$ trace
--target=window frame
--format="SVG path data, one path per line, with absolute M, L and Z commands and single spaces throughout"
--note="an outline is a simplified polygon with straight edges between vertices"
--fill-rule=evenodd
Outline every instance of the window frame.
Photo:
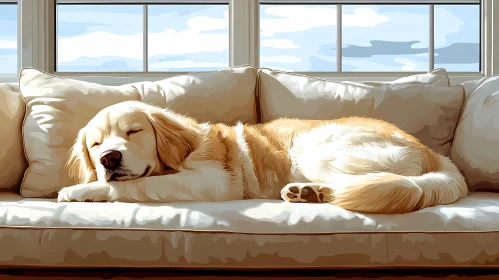
M 18 68 L 33 67 L 59 76 L 110 85 L 116 85 L 144 81 L 155 81 L 187 72 L 55 72 L 55 48 L 56 0 L 18 0 Z M 275 3 L 296 3 L 302 0 L 203 0 L 203 3 L 210 2 L 216 3 L 229 2 L 229 66 L 250 65 L 259 68 L 259 55 L 260 43 L 259 32 L 260 4 Z M 482 0 L 481 9 L 481 72 L 449 72 L 449 77 L 453 85 L 491 75 L 499 74 L 499 43 L 493 44 L 493 31 L 499 34 L 499 30 L 494 30 L 494 26 L 499 26 L 499 3 L 492 0 Z M 389 81 L 405 76 L 427 72 L 318 72 L 300 71 L 295 73 L 316 77 L 334 81 L 342 80 L 359 81 Z M 104 2 L 109 4 L 126 2 L 139 4 L 176 3 L 194 3 L 200 0 L 70 0 L 61 0 L 66 2 L 77 3 Z M 385 3 L 391 0 L 308 0 L 307 2 L 336 4 L 353 3 L 373 4 L 380 1 Z M 469 0 L 440 0 L 436 1 L 422 0 L 406 0 L 405 3 L 420 3 L 429 4 L 469 2 Z M 17 82 L 19 76 L 15 74 L 0 75 L 0 82 Z M 0 2 L 17 2 L 11 0 Z

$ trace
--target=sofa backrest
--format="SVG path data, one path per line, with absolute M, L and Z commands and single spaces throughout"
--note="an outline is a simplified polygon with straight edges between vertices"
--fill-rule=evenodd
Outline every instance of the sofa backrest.
M 415 136 L 433 149 L 445 155 L 449 154 L 464 100 L 464 93 L 461 86 L 450 87 L 446 71 L 438 69 L 425 74 L 410 76 L 387 83 L 373 83 L 333 82 L 306 76 L 267 69 L 257 71 L 248 65 L 211 72 L 194 73 L 170 78 L 156 82 L 144 82 L 129 84 L 130 98 L 173 109 L 202 121 L 233 123 L 237 121 L 252 123 L 272 120 L 279 117 L 292 117 L 314 119 L 331 119 L 355 115 L 379 118 L 394 123 Z M 54 164 L 51 158 L 55 147 L 61 151 L 67 150 L 76 137 L 76 132 L 86 119 L 77 125 L 56 116 L 62 111 L 80 102 L 100 104 L 98 99 L 85 97 L 85 93 L 73 87 L 73 81 L 30 69 L 22 88 L 23 98 L 16 84 L 0 84 L 0 122 L 3 128 L 0 138 L 0 189 L 18 189 L 28 165 L 26 158 L 30 159 L 31 165 L 25 176 L 31 177 L 28 190 L 24 195 L 31 197 L 45 196 L 69 183 L 64 180 L 47 187 L 48 177 L 55 175 L 65 176 L 64 159 Z M 493 180 L 499 171 L 484 165 L 492 163 L 493 159 L 481 162 L 472 155 L 472 149 L 484 144 L 469 118 L 473 114 L 483 116 L 483 104 L 493 108 L 495 96 L 489 85 L 488 92 L 471 93 L 480 85 L 466 84 L 468 105 L 456 133 L 457 144 L 452 149 L 453 158 L 467 175 L 477 167 L 487 174 L 469 182 Z M 495 140 L 494 126 L 483 125 L 482 130 L 492 137 L 485 143 L 490 148 L 481 150 L 483 154 L 490 154 L 491 145 Z M 24 142 L 22 136 L 26 105 L 30 124 L 24 127 Z M 56 129 L 61 125 L 66 127 L 64 138 Z M 493 118 L 491 110 L 486 118 L 489 122 Z M 98 88 L 102 85 L 88 84 L 89 88 Z M 23 146 L 29 146 L 26 154 Z

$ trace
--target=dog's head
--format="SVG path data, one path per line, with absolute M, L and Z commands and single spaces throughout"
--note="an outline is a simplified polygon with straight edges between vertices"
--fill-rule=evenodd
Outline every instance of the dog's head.
M 170 111 L 135 101 L 127 101 L 106 107 L 93 117 L 84 128 L 79 131 L 76 141 L 70 150 L 70 154 L 67 163 L 69 174 L 75 183 L 86 183 L 94 181 L 124 181 L 146 176 L 164 174 L 165 170 L 177 170 L 186 157 L 199 146 L 201 138 L 197 123 L 193 120 Z

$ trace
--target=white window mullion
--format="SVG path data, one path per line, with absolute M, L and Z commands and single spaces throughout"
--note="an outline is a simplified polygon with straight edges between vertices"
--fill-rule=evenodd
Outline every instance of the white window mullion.
M 35 62 L 37 54 L 35 50 L 38 48 L 34 44 L 38 45 L 38 42 L 36 26 L 38 15 L 36 8 L 37 8 L 37 2 L 30 0 L 20 0 L 18 3 L 18 17 L 20 33 L 19 39 L 19 47 L 18 51 L 19 55 L 19 62 L 20 68 L 29 67 L 34 67 Z
M 429 54 L 429 69 L 430 71 L 434 69 L 434 49 L 435 51 L 434 36 L 434 5 L 430 4 L 432 5 L 429 5 Z
M 489 39 L 492 43 L 492 45 L 490 53 L 490 60 L 492 63 L 491 75 L 498 75 L 499 73 L 499 44 L 498 40 L 493 40 L 493 35 L 490 35 Z M 492 29 L 491 34 L 499 34 L 499 5 L 498 1 L 494 1 L 490 0 L 490 2 L 492 6 L 490 10 L 491 23 Z
M 342 72 L 342 5 L 338 4 L 336 9 L 337 23 L 337 53 L 336 51 L 337 60 L 336 58 L 337 64 L 337 72 Z
M 483 43 L 481 47 L 481 59 L 482 71 L 486 76 L 497 75 L 499 74 L 499 43 L 495 40 L 493 34 L 497 35 L 499 31 L 499 3 L 495 0 L 483 0 L 481 10 L 482 10 L 481 35 L 482 41 Z
M 230 66 L 246 65 L 249 64 L 257 68 L 259 67 L 259 48 L 260 44 L 259 37 L 259 0 L 229 0 L 229 46 L 230 50 L 229 61 Z
M 143 72 L 148 72 L 148 5 L 144 3 L 143 8 Z
M 493 63 L 486 62 L 486 58 L 492 58 L 491 48 L 492 44 L 491 40 L 489 40 L 490 36 L 492 35 L 491 31 L 492 25 L 491 26 L 492 21 L 491 19 L 493 8 L 491 10 L 492 0 L 483 0 L 481 7 L 481 14 L 482 16 L 480 25 L 481 29 L 480 35 L 482 40 L 481 49 L 481 58 L 480 62 L 481 62 L 482 73 L 486 76 L 491 75 L 492 71 L 491 72 Z M 483 15 L 487 15 L 484 19 Z
M 19 64 L 21 68 L 28 67 L 33 67 L 43 71 L 54 72 L 54 60 L 55 51 L 54 44 L 55 40 L 54 23 L 54 18 L 55 0 L 19 0 L 19 26 L 21 30 L 19 40 Z

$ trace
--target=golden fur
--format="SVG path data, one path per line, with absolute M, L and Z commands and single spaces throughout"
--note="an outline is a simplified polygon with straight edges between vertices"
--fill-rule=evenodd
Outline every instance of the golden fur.
M 280 119 L 265 124 L 228 126 L 223 124 L 199 123 L 194 119 L 136 101 L 127 101 L 108 107 L 100 112 L 79 132 L 77 140 L 71 150 L 67 165 L 70 175 L 77 185 L 61 189 L 58 201 L 80 201 L 93 200 L 159 202 L 186 201 L 221 201 L 248 198 L 282 199 L 292 202 L 316 202 L 331 203 L 349 210 L 371 213 L 404 213 L 442 204 L 449 204 L 467 195 L 467 188 L 463 177 L 449 159 L 437 154 L 413 137 L 393 125 L 380 120 L 357 117 L 344 118 L 335 120 L 314 120 Z M 123 170 L 112 172 L 103 167 L 100 161 L 101 154 L 109 149 L 121 151 Z

